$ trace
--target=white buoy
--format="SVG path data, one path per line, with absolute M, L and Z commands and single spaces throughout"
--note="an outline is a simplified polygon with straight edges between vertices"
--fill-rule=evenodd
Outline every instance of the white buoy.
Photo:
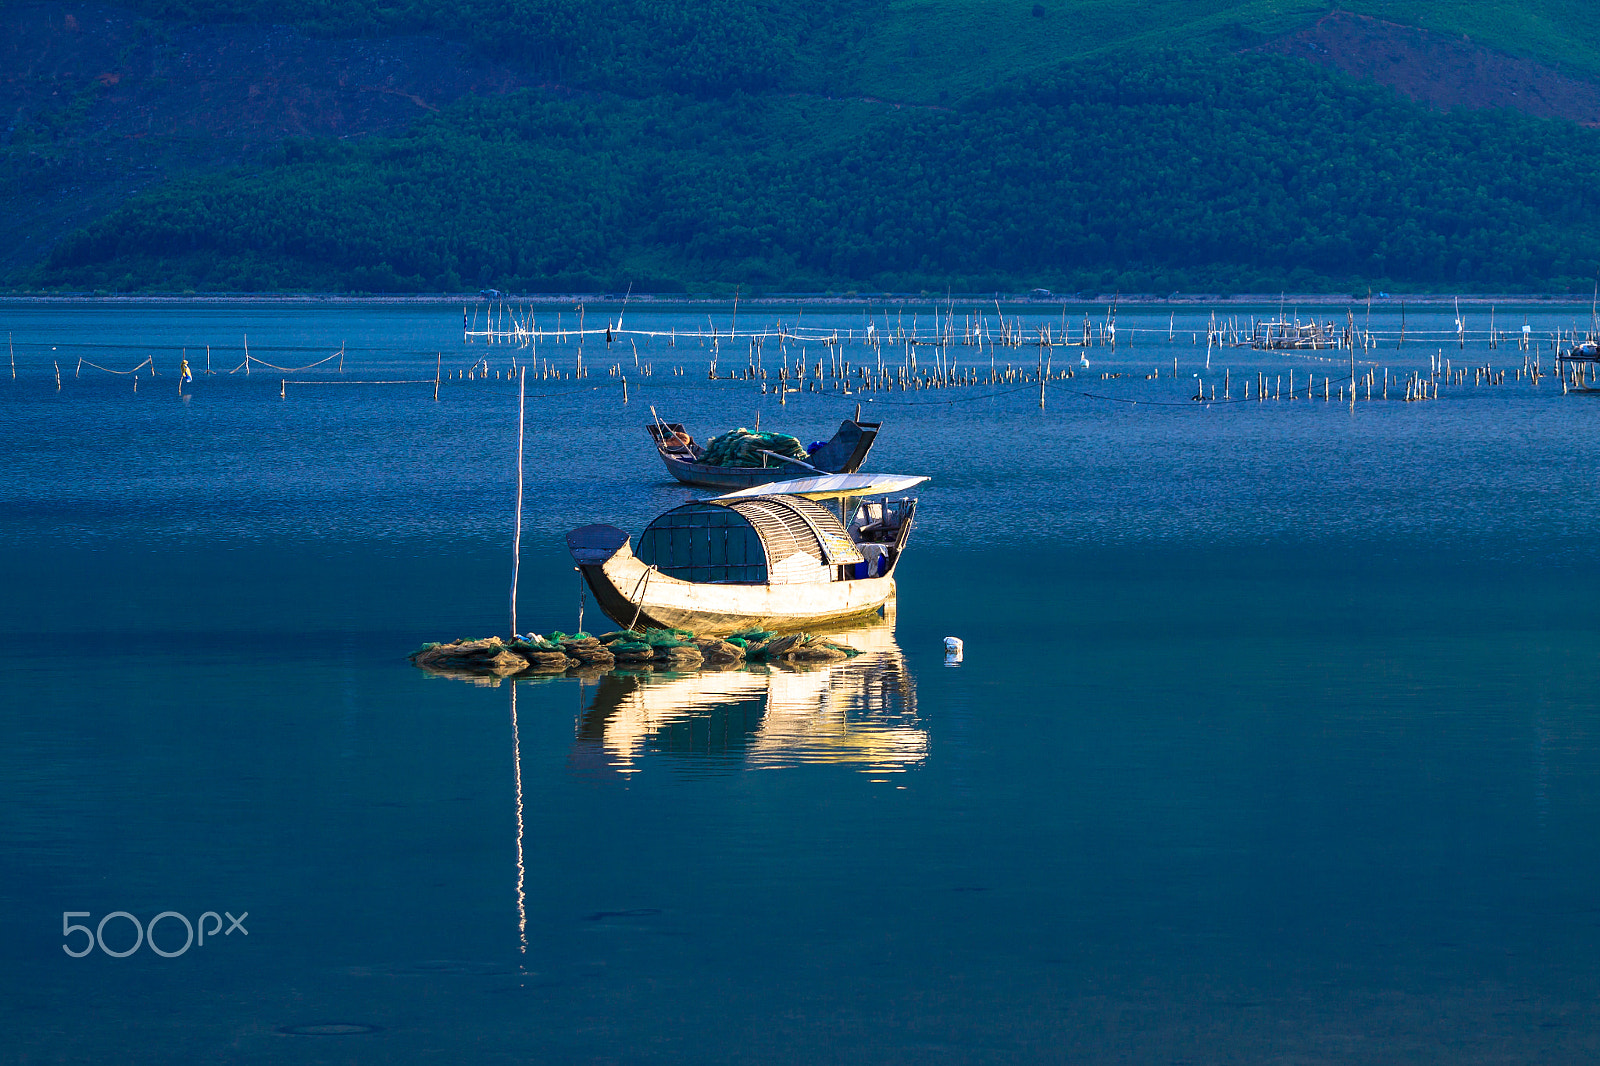
M 945 656 L 946 665 L 957 665 L 962 662 L 964 651 L 964 642 L 959 638 L 951 636 L 944 638 Z

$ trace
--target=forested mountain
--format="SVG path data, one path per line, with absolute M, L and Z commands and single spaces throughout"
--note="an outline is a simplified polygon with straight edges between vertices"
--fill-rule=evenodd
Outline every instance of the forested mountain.
M 1308 0 L 788 0 L 274 0 L 132 0 L 128 6 L 167 21 L 284 23 L 321 35 L 369 37 L 399 33 L 432 33 L 468 41 L 487 55 L 519 60 L 548 78 L 626 93 L 668 91 L 705 94 L 785 88 L 867 94 L 920 102 L 955 97 L 1076 58 L 1191 48 L 1237 48 L 1264 43 L 1338 10 L 1474 40 L 1489 48 L 1600 76 L 1600 25 L 1588 0 Z
M 408 131 L 365 137 L 299 136 L 234 171 L 173 177 L 54 244 L 46 259 L 15 274 L 17 285 L 102 289 L 453 291 L 489 286 L 520 291 L 619 289 L 917 290 L 1268 291 L 1323 288 L 1588 289 L 1600 268 L 1599 130 L 1502 108 L 1440 108 L 1317 62 L 1350 16 L 1277 2 L 1068 0 L 1013 6 L 952 0 L 688 1 L 471 0 L 382 6 L 362 1 L 135 0 L 156 30 L 197 20 L 239 25 L 284 21 L 323 38 L 374 41 L 399 32 L 431 32 L 520 73 L 518 84 L 427 108 Z M 1502 70 L 1514 70 L 1536 113 L 1585 115 L 1583 62 L 1557 75 L 1544 48 L 1591 56 L 1593 28 L 1561 22 L 1565 2 L 1401 3 L 1370 5 L 1419 24 L 1409 28 L 1361 20 L 1362 29 L 1463 46 L 1454 27 L 1498 9 Z

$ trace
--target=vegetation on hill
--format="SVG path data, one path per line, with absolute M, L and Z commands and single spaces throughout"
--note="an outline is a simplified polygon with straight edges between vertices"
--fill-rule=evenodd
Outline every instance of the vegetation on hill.
M 1464 36 L 1481 45 L 1548 64 L 1590 78 L 1600 77 L 1600 21 L 1590 0 L 1339 0 L 1338 9 L 1419 27 L 1437 33 Z
M 89 288 L 451 290 L 489 285 L 514 290 L 671 289 L 725 282 L 778 290 L 1052 288 L 1063 291 L 1269 291 L 1323 287 L 1588 288 L 1600 267 L 1600 193 L 1592 179 L 1600 132 L 1503 112 L 1440 114 L 1294 59 L 1173 53 L 1138 61 L 1097 57 L 982 93 L 949 108 L 906 108 L 803 97 L 561 96 L 535 92 L 461 103 L 423 122 L 407 136 L 355 143 L 296 142 L 264 171 L 165 187 L 60 244 L 35 282 Z
M 865 94 L 924 103 L 957 100 L 1019 76 L 1039 74 L 1069 60 L 1173 49 L 1238 49 L 1302 27 L 1336 8 L 1453 35 L 1590 76 L 1600 76 L 1600 25 L 1588 0 L 1338 0 L 1132 0 L 653 0 L 215 0 L 126 0 L 131 6 L 161 18 L 208 22 L 243 21 L 286 23 L 323 35 L 356 37 L 421 31 L 462 39 L 498 58 L 516 59 L 556 82 L 635 95 L 664 91 L 704 96 L 783 89 L 839 95 Z
M 131 0 L 132 6 L 158 17 L 176 20 L 282 22 L 323 35 L 354 36 L 423 32 L 464 40 L 491 56 L 513 59 L 552 81 L 632 95 L 668 92 L 705 96 L 827 86 L 853 42 L 859 41 L 884 6 L 884 0 L 670 0 L 396 0 Z
M 862 89 L 878 96 L 932 102 L 944 95 L 950 100 L 1022 76 L 1044 75 L 1062 61 L 1168 50 L 1239 50 L 1300 28 L 1337 9 L 1419 27 L 1445 35 L 1469 35 L 1476 43 L 1592 77 L 1600 77 L 1600 23 L 1589 0 L 1336 0 L 1079 0 L 890 0 L 884 16 L 873 21 L 861 58 Z

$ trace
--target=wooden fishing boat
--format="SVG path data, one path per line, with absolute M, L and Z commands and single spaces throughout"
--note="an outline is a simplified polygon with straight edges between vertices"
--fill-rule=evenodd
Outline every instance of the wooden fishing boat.
M 917 502 L 914 497 L 890 497 L 928 479 L 914 476 L 844 474 L 791 480 L 685 504 L 656 517 L 641 533 L 636 551 L 626 531 L 606 524 L 584 526 L 567 534 L 568 547 L 603 613 L 625 628 L 687 628 L 701 635 L 720 635 L 755 628 L 788 632 L 856 621 L 876 613 L 895 593 L 895 571 L 911 530 Z
M 694 440 L 681 423 L 653 422 L 646 427 L 668 472 L 677 480 L 686 484 L 727 490 L 763 485 L 794 478 L 807 473 L 855 473 L 871 448 L 882 423 L 846 419 L 832 438 L 802 461 L 769 453 L 763 457 L 767 464 L 763 467 L 737 467 L 713 465 L 703 462 L 705 447 Z

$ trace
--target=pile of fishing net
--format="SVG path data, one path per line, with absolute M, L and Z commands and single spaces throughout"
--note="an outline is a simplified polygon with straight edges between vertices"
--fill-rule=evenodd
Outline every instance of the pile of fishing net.
M 682 629 L 648 629 L 641 631 L 623 630 L 601 635 L 598 639 L 608 648 L 618 663 L 639 663 L 657 661 L 681 667 L 700 665 L 704 658 L 696 646 L 692 632 Z
M 596 636 L 581 632 L 569 635 L 558 631 L 547 637 L 537 634 L 514 635 L 509 641 L 496 637 L 425 644 L 410 656 L 413 663 L 431 673 L 455 677 L 500 677 L 537 673 L 549 674 L 584 668 L 608 669 L 620 665 L 682 670 L 735 665 L 744 662 L 822 663 L 860 655 L 858 650 L 806 633 L 779 635 L 771 631 L 749 630 L 726 637 L 698 637 L 687 629 L 620 630 Z
M 765 451 L 806 462 L 810 456 L 797 438 L 779 433 L 751 431 L 741 427 L 711 438 L 699 462 L 709 465 L 728 467 L 755 467 L 788 465 L 761 453 Z
M 548 641 L 541 637 L 531 640 L 515 637 L 508 642 L 498 637 L 475 639 L 463 638 L 447 643 L 432 642 L 424 645 L 410 656 L 412 663 L 432 673 L 457 677 L 489 676 L 502 677 L 530 671 L 564 671 L 574 660 L 561 644 Z
M 685 629 L 648 629 L 641 632 L 624 630 L 602 635 L 597 639 L 611 651 L 618 663 L 653 661 L 679 667 L 686 665 L 727 665 L 747 661 L 818 663 L 845 659 L 861 653 L 856 649 L 805 632 L 783 635 L 770 631 L 751 629 L 722 638 L 700 637 Z

